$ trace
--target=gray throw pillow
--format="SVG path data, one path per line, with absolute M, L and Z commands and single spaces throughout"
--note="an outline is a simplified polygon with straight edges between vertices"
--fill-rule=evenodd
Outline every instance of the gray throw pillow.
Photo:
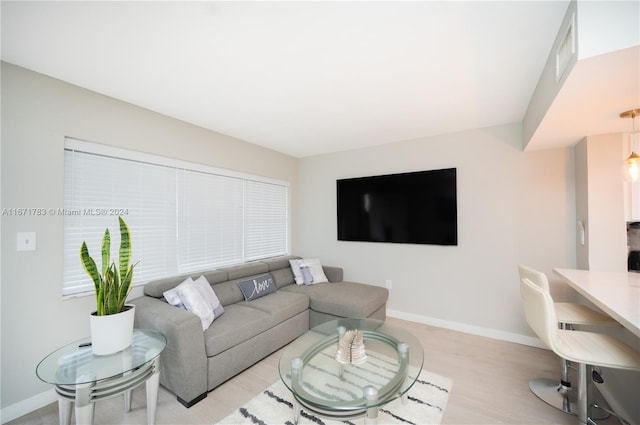
M 269 273 L 247 280 L 238 282 L 238 285 L 243 294 L 245 301 L 250 301 L 263 296 L 277 291 L 276 285 L 270 273 Z

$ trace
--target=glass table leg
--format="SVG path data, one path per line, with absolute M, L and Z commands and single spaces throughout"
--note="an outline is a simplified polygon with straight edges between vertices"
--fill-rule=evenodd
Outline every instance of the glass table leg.
M 76 385 L 75 412 L 77 425 L 93 424 L 94 416 L 94 409 L 95 405 L 90 398 L 90 397 L 94 382 L 86 384 L 80 384 Z
M 301 407 L 299 402 L 298 401 L 294 395 L 293 412 L 294 425 L 297 425 L 299 421 L 301 411 Z
M 397 349 L 399 354 L 399 359 L 402 364 L 408 364 L 409 358 L 409 344 L 402 342 L 397 345 Z M 405 391 L 401 398 L 401 403 L 406 406 L 408 402 L 408 391 Z M 405 380 L 405 385 L 402 386 L 406 388 L 406 383 L 409 378 L 408 375 L 408 369 L 405 368 L 404 376 Z
M 71 417 L 71 413 L 73 405 L 73 402 L 59 395 L 58 403 L 59 409 L 59 425 L 70 425 Z
M 147 419 L 148 425 L 154 425 L 155 421 L 156 411 L 158 395 L 159 385 L 160 357 L 156 357 L 153 364 L 153 373 L 147 380 L 145 384 L 147 407 Z
M 292 386 L 299 386 L 302 379 L 302 370 L 304 363 L 302 359 L 298 357 L 294 357 L 296 358 L 291 359 L 291 378 Z M 294 413 L 293 411 L 294 419 L 294 424 L 297 425 L 299 420 L 301 407 L 300 404 L 295 395 L 294 396 L 294 407 L 293 405 Z
M 377 424 L 377 421 L 379 408 L 376 403 L 377 406 L 367 409 L 366 415 L 364 421 L 365 425 L 373 425 Z M 378 390 L 374 387 L 369 385 L 364 388 L 364 393 L 365 397 L 369 403 L 375 403 L 378 401 Z

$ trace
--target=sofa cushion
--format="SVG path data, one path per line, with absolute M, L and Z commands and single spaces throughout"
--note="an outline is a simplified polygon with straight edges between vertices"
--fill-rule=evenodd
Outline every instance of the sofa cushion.
M 271 270 L 270 272 L 278 288 L 281 288 L 288 285 L 295 284 L 294 277 L 291 269 L 287 264 L 287 268 Z
M 268 266 L 270 271 L 290 268 L 289 260 L 294 259 L 301 259 L 297 256 L 280 256 L 269 259 L 263 260 L 261 261 Z
M 184 275 L 168 277 L 150 281 L 144 285 L 144 294 L 156 298 L 163 298 L 165 292 L 175 287 L 192 276 L 188 274 L 184 274 Z
M 323 266 L 323 271 L 329 282 L 342 282 L 343 280 L 343 269 L 339 267 L 327 266 Z
M 282 291 L 293 292 L 308 295 L 310 299 L 309 303 L 310 309 L 319 312 L 341 317 L 360 318 L 365 318 L 369 316 L 387 302 L 388 296 L 388 289 L 380 287 L 351 282 L 343 282 L 339 283 L 328 283 L 308 286 L 300 285 L 291 285 L 281 289 Z
M 223 306 L 227 306 L 236 303 L 244 301 L 243 295 L 240 289 L 237 284 L 236 280 L 231 281 L 227 281 L 219 283 L 212 285 L 215 292 Z
M 262 262 L 253 262 L 235 266 L 227 267 L 221 270 L 225 270 L 228 276 L 228 280 L 235 280 L 247 277 L 256 275 L 263 274 L 269 271 L 268 265 Z
M 228 305 L 225 309 L 225 314 L 218 318 L 204 333 L 206 355 L 210 357 L 220 353 L 249 339 L 263 332 L 272 327 L 270 315 L 263 311 L 249 307 L 244 303 Z
M 216 269 L 218 270 L 214 270 L 206 272 L 202 274 L 207 280 L 211 285 L 227 281 L 229 279 L 228 277 L 228 273 L 223 269 Z
M 269 314 L 271 326 L 274 326 L 296 315 L 305 311 L 309 308 L 309 296 L 291 292 L 279 291 L 278 292 L 252 301 L 244 305 Z
M 223 270 L 215 270 L 197 274 L 186 274 L 149 281 L 144 287 L 144 294 L 156 298 L 162 298 L 164 293 L 165 292 L 174 288 L 190 277 L 194 280 L 196 280 L 198 276 L 203 275 L 211 285 L 228 280 L 227 272 Z

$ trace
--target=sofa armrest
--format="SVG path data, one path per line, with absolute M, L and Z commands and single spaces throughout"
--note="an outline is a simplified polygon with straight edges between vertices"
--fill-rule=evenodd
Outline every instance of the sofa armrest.
M 175 394 L 180 402 L 188 407 L 206 396 L 208 388 L 207 375 L 207 359 L 201 320 L 194 314 L 185 310 L 172 306 L 163 300 L 148 296 L 132 299 L 131 303 L 136 305 L 135 318 L 135 327 L 157 330 L 165 335 L 167 339 L 167 345 L 161 356 L 161 383 Z
M 328 280 L 333 283 L 343 281 L 343 269 L 339 267 L 329 266 L 322 266 L 325 274 Z

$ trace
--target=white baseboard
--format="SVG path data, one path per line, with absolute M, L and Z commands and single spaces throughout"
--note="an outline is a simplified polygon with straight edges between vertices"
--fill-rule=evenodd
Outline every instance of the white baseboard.
M 461 332 L 490 338 L 498 340 L 516 343 L 539 348 L 548 349 L 548 347 L 538 338 L 487 328 L 449 321 L 421 315 L 394 310 L 387 309 L 387 315 L 391 317 L 414 322 Z
M 49 404 L 57 401 L 57 396 L 54 389 L 52 389 L 6 407 L 0 410 L 0 415 L 1 423 L 4 424 L 15 419 L 41 408 Z

